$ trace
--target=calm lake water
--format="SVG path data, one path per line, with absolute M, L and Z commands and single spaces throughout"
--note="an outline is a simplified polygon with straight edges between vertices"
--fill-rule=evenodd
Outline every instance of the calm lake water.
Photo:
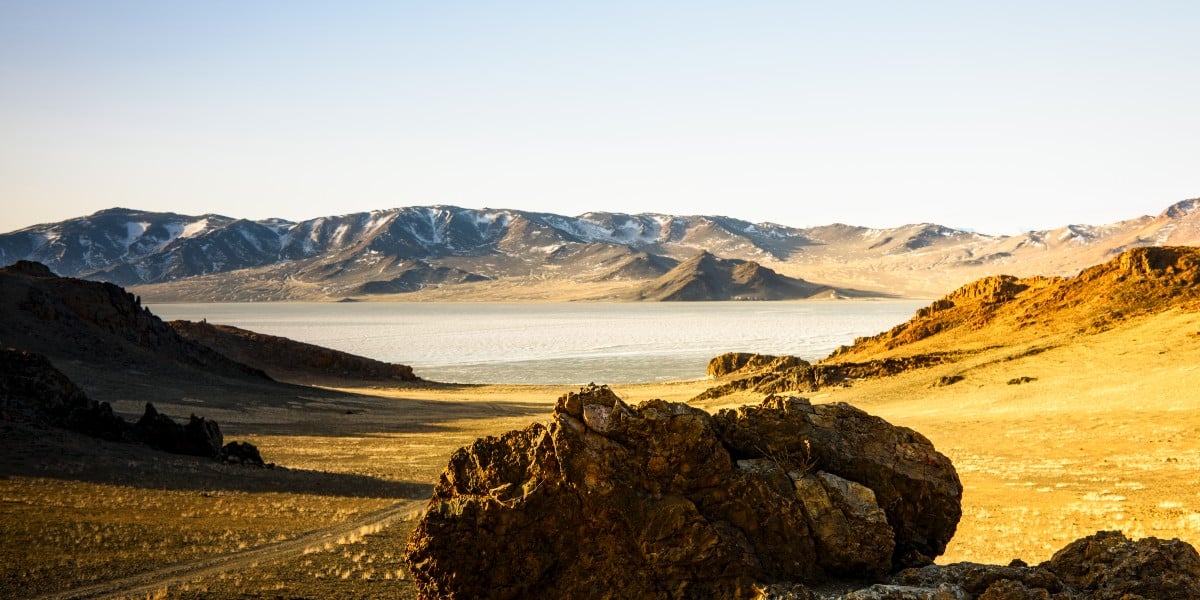
M 642 303 L 255 303 L 155 304 L 150 309 L 164 319 L 207 320 L 342 350 L 384 361 L 411 365 L 418 376 L 437 381 L 464 383 L 512 383 L 580 385 L 590 382 L 611 384 L 703 379 L 709 358 L 731 351 L 797 355 L 810 360 L 824 357 L 840 345 L 851 343 L 855 337 L 879 333 L 910 318 L 926 301 L 885 301 Z

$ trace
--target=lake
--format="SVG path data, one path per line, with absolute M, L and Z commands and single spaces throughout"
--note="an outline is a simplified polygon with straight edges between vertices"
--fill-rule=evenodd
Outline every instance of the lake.
M 709 358 L 732 351 L 795 355 L 810 360 L 822 358 L 857 337 L 882 332 L 910 318 L 927 300 L 647 303 L 247 303 L 155 304 L 149 308 L 165 320 L 181 319 L 225 324 L 324 346 L 384 361 L 411 365 L 417 375 L 430 380 L 461 383 L 585 384 L 590 383 L 620 384 L 703 379 Z

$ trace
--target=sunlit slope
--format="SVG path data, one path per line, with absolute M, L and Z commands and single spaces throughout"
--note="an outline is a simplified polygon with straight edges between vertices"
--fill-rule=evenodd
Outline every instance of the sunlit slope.
M 1124 322 L 1150 317 L 1174 309 L 1194 312 L 1200 304 L 1200 249 L 1189 247 L 1153 247 L 1128 250 L 1109 262 L 1086 269 L 1076 277 L 1035 277 L 1020 279 L 1009 276 L 992 276 L 971 283 L 920 310 L 911 320 L 876 336 L 858 339 L 854 344 L 831 357 L 832 362 L 851 361 L 949 350 L 969 351 L 1031 343 L 1059 344 L 1078 336 L 1104 331 Z

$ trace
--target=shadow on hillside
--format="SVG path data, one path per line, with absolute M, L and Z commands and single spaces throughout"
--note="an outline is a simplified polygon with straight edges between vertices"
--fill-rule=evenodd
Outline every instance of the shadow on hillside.
M 181 423 L 186 422 L 190 414 L 213 419 L 219 424 L 227 442 L 248 435 L 276 436 L 351 437 L 371 437 L 398 434 L 453 433 L 469 427 L 468 422 L 496 419 L 522 419 L 528 423 L 545 420 L 554 408 L 550 401 L 543 404 L 497 401 L 480 402 L 397 399 L 362 396 L 331 401 L 324 399 L 298 399 L 289 404 L 270 406 L 249 406 L 238 410 L 225 407 L 210 407 L 203 403 L 167 402 L 154 405 L 158 411 Z M 128 422 L 137 422 L 144 409 L 144 404 L 136 401 L 124 401 L 114 406 L 114 410 Z
M 23 424 L 1 423 L 0 433 L 6 440 L 7 450 L 0 458 L 0 480 L 16 476 L 46 478 L 149 489 L 205 492 L 286 493 L 363 498 L 420 499 L 431 496 L 432 484 L 387 480 L 364 475 L 286 468 L 266 468 L 224 464 L 206 458 L 167 454 L 138 444 L 109 442 L 57 429 L 46 429 Z

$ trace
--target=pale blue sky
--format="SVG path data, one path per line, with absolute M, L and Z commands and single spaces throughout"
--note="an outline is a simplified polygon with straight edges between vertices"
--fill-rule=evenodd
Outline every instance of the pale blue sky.
M 881 2 L 396 2 L 0 0 L 0 232 L 85 214 L 109 207 L 293 219 L 410 205 L 447 204 L 579 214 L 588 211 L 718 214 L 803 227 L 838 222 L 875 226 L 930 222 L 994 233 L 1111 221 L 1159 211 L 1175 201 L 1200 195 L 1200 3 L 1191 1 Z

